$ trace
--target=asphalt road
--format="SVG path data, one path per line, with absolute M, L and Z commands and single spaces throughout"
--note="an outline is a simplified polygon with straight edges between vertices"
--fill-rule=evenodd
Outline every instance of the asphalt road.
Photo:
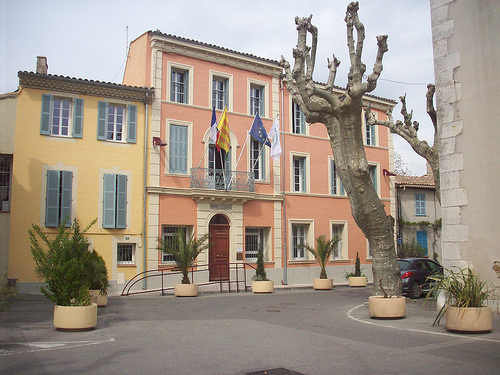
M 367 301 L 371 288 L 336 287 L 331 291 L 315 291 L 311 289 L 281 289 L 270 295 L 255 295 L 248 293 L 203 294 L 194 298 L 178 298 L 173 296 L 145 295 L 122 297 L 110 297 L 107 307 L 99 308 L 98 325 L 95 330 L 84 332 L 62 332 L 55 330 L 52 324 L 53 305 L 41 296 L 27 295 L 0 315 L 0 374 L 232 374 L 254 374 L 282 375 L 291 374 L 431 374 L 500 374 L 500 315 L 494 315 L 493 333 L 464 335 L 446 332 L 444 326 L 432 327 L 436 313 L 423 299 L 407 303 L 407 318 L 397 320 L 375 320 L 368 317 Z

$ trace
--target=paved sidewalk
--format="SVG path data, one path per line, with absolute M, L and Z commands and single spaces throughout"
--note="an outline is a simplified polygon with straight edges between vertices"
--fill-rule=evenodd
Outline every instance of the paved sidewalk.
M 203 294 L 195 298 L 177 298 L 173 296 L 143 295 L 124 297 L 110 296 L 108 306 L 99 309 L 98 324 L 95 330 L 84 332 L 58 332 L 52 325 L 53 305 L 41 296 L 28 295 L 14 304 L 10 310 L 0 313 L 0 374 L 89 374 L 265 374 L 283 375 L 290 374 L 399 374 L 406 371 L 417 374 L 439 373 L 448 374 L 497 373 L 500 366 L 500 315 L 494 315 L 494 328 L 492 333 L 472 335 L 459 335 L 447 332 L 442 323 L 440 327 L 431 326 L 436 314 L 423 299 L 407 303 L 407 318 L 397 320 L 375 320 L 369 318 L 366 304 L 371 288 L 336 287 L 331 291 L 315 291 L 311 289 L 280 289 L 270 295 L 255 295 L 248 293 Z

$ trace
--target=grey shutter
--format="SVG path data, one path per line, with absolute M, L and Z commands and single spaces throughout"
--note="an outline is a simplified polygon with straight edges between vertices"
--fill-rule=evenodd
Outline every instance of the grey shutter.
M 102 224 L 103 228 L 115 228 L 116 197 L 116 174 L 104 174 L 103 187 L 103 219 Z
M 170 143 L 169 154 L 169 171 L 172 173 L 187 173 L 187 126 L 170 125 L 170 135 L 169 139 Z
M 45 135 L 50 135 L 50 122 L 51 114 L 52 96 L 43 94 L 42 97 L 41 113 L 40 134 Z
M 266 116 L 265 107 L 265 87 L 261 87 L 260 90 L 261 95 L 259 105 L 259 113 L 260 117 L 264 117 Z
M 129 105 L 128 108 L 128 115 L 127 117 L 128 121 L 127 138 L 127 142 L 130 143 L 136 143 L 137 141 L 137 106 L 135 105 Z
M 336 195 L 337 193 L 337 182 L 336 178 L 337 176 L 335 163 L 332 159 L 331 162 L 331 169 L 330 167 L 331 175 L 331 193 L 332 195 Z
M 83 134 L 83 99 L 75 98 L 74 101 L 74 106 L 73 127 L 73 137 L 76 138 L 82 138 Z
M 302 174 L 302 192 L 307 192 L 306 177 L 306 160 L 305 158 L 301 158 L 301 164 L 300 162 Z
M 99 101 L 98 104 L 98 113 L 97 134 L 97 139 L 100 140 L 106 140 L 106 123 L 107 111 L 108 103 Z
M 59 223 L 59 189 L 60 171 L 48 170 L 47 173 L 46 198 L 45 223 L 45 227 L 57 227 Z
M 184 73 L 184 78 L 185 76 L 184 83 L 184 99 L 183 103 L 188 104 L 189 102 L 189 95 L 188 97 L 189 91 L 189 71 L 186 70 Z
M 116 228 L 122 228 L 120 229 L 126 228 L 127 224 L 126 216 L 127 210 L 127 175 L 117 175 L 116 194 Z
M 72 203 L 72 185 L 73 173 L 70 171 L 61 171 L 61 189 L 60 193 L 61 197 L 61 204 L 60 211 L 61 213 L 60 218 L 61 222 L 66 220 L 66 227 L 70 227 L 72 223 L 71 211 Z

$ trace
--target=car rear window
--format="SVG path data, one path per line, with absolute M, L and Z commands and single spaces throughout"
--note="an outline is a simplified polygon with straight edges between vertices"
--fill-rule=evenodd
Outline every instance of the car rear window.
M 405 260 L 398 260 L 399 265 L 401 270 L 405 270 L 409 267 L 410 263 L 409 261 Z

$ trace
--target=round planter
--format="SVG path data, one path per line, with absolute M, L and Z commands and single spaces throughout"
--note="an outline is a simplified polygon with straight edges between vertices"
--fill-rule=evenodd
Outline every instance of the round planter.
M 369 296 L 369 313 L 370 317 L 375 318 L 387 318 L 391 319 L 400 318 L 404 318 L 406 315 L 406 299 L 404 296 L 398 297 L 393 297 L 385 298 L 382 296 Z
M 272 293 L 274 290 L 274 282 L 271 280 L 268 280 L 264 281 L 252 281 L 252 292 L 255 293 Z
M 492 330 L 492 311 L 489 306 L 483 307 L 476 307 L 478 308 L 470 307 L 466 308 L 462 307 L 447 306 L 445 315 L 446 317 L 446 329 L 451 331 L 472 332 L 487 332 Z
M 79 331 L 90 330 L 97 326 L 97 304 L 93 304 L 89 306 L 64 306 L 56 305 L 54 308 L 54 325 L 57 329 L 64 330 L 70 330 Z
M 190 283 L 191 284 L 187 284 L 177 283 L 179 284 L 175 284 L 174 293 L 175 296 L 180 297 L 196 297 L 198 294 L 198 284 Z
M 99 290 L 90 290 L 89 292 L 92 302 L 97 304 L 99 306 L 97 307 L 102 307 L 107 306 L 108 298 L 108 296 L 106 295 L 102 295 Z
M 333 279 L 324 279 L 317 278 L 313 279 L 313 288 L 316 290 L 331 290 L 333 287 Z
M 366 287 L 367 283 L 367 278 L 366 276 L 362 276 L 356 277 L 353 276 L 349 277 L 349 286 L 352 287 Z

